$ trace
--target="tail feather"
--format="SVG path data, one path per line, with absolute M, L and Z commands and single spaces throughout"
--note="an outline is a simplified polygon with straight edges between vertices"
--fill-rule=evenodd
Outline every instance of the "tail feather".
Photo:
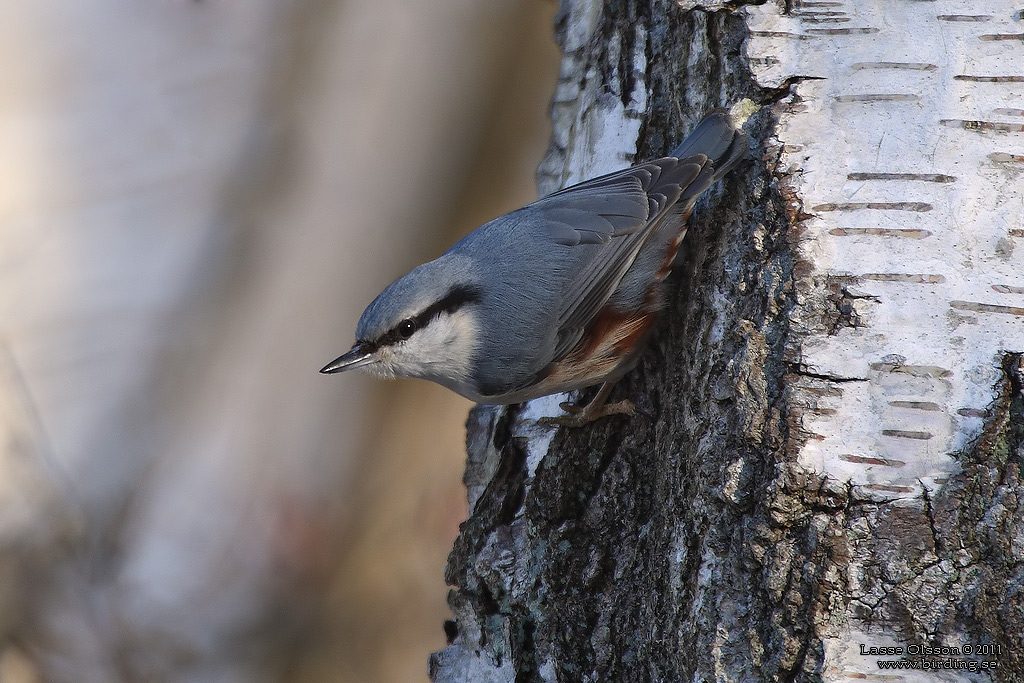
M 706 116 L 670 155 L 683 160 L 696 155 L 702 155 L 708 159 L 709 163 L 705 163 L 700 173 L 688 186 L 684 187 L 678 205 L 684 214 L 688 214 L 699 196 L 732 169 L 748 154 L 749 146 L 747 135 L 736 127 L 730 115 L 723 109 L 719 109 Z
M 711 162 L 714 172 L 709 184 L 718 180 L 739 163 L 748 154 L 749 146 L 747 135 L 739 130 L 726 110 L 718 109 L 707 115 L 669 156 L 683 158 L 699 154 L 705 155 Z

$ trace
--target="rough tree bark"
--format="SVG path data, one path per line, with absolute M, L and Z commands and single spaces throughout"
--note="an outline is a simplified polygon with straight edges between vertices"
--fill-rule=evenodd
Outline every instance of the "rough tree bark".
M 1022 261 L 1024 139 L 1021 61 L 1009 58 L 1021 37 L 1021 13 L 1006 0 L 987 2 L 982 16 L 958 0 L 897 4 L 806 1 L 735 8 L 720 3 L 566 0 L 555 26 L 565 57 L 553 109 L 555 140 L 540 173 L 542 191 L 666 151 L 706 109 L 747 99 L 761 106 L 745 124 L 755 143 L 750 160 L 697 207 L 670 309 L 641 365 L 615 390 L 638 403 L 639 417 L 606 419 L 587 429 L 548 431 L 535 418 L 556 411 L 554 398 L 508 409 L 477 407 L 469 417 L 467 484 L 472 510 L 449 560 L 451 646 L 431 657 L 434 681 L 693 681 L 874 679 L 880 657 L 861 654 L 861 646 L 948 646 L 962 648 L 948 666 L 993 660 L 995 670 L 902 671 L 903 680 L 1019 680 L 1024 674 L 1024 524 L 1020 464 L 1024 454 Z

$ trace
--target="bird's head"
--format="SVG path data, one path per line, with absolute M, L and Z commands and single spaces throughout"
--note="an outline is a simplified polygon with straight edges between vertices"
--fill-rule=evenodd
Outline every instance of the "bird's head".
M 358 368 L 386 377 L 413 377 L 431 380 L 456 390 L 470 382 L 473 358 L 479 346 L 479 308 L 482 298 L 482 290 L 468 265 L 456 257 L 444 256 L 439 259 L 420 266 L 387 287 L 364 311 L 357 326 L 356 342 L 350 350 L 323 368 L 320 372 L 328 374 Z

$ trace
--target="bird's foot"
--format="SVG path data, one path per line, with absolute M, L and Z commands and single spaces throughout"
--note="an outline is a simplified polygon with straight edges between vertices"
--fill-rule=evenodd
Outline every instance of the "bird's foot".
M 551 426 L 560 426 L 574 428 L 581 427 L 601 418 L 611 415 L 621 415 L 632 416 L 636 414 L 636 409 L 632 401 L 626 399 L 613 403 L 607 403 L 606 400 L 612 385 L 606 383 L 597 394 L 594 399 L 585 405 L 574 405 L 564 401 L 559 407 L 567 414 L 555 417 L 543 417 L 538 420 L 540 424 Z

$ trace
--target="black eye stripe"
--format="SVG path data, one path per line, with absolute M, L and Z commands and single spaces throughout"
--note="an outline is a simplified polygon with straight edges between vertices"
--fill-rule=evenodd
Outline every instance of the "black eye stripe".
M 421 329 L 443 313 L 453 313 L 468 303 L 478 303 L 481 299 L 481 294 L 479 288 L 468 286 L 454 288 L 442 298 L 429 306 L 415 316 L 404 320 L 384 334 L 374 342 L 368 343 L 375 349 L 383 346 L 395 344 L 408 338 L 417 330 Z M 407 327 L 410 322 L 412 326 L 411 330 Z M 408 331 L 403 334 L 403 329 Z
M 474 287 L 456 287 L 440 300 L 429 306 L 420 313 L 412 318 L 418 329 L 423 327 L 431 320 L 437 317 L 443 312 L 451 314 L 468 303 L 476 303 L 480 301 L 481 297 L 479 289 Z

